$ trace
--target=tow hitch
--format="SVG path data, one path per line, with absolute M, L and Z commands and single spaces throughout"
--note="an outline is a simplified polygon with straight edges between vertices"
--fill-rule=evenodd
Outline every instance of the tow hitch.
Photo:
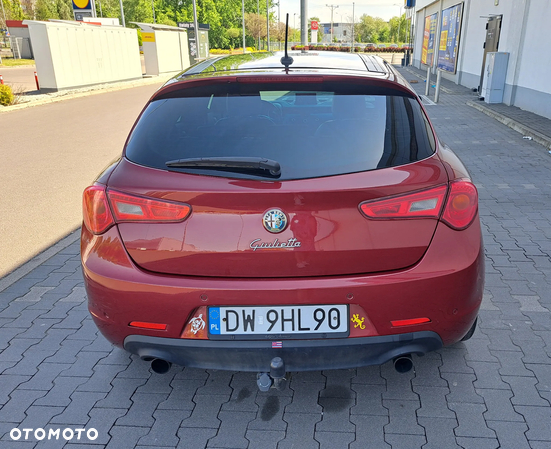
M 270 366 L 270 373 L 262 372 L 257 374 L 257 384 L 260 391 L 267 392 L 270 388 L 274 388 L 278 390 L 282 390 L 286 387 L 286 382 L 285 373 L 286 373 L 284 361 L 280 357 L 276 357 L 271 360 Z

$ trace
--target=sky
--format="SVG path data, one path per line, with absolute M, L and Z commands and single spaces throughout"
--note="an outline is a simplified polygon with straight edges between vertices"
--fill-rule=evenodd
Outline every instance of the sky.
M 308 17 L 318 16 L 322 22 L 331 22 L 331 9 L 325 5 L 336 5 L 339 7 L 333 10 L 333 22 L 349 21 L 352 16 L 353 1 L 343 0 L 307 0 Z M 355 17 L 357 21 L 361 15 L 365 14 L 375 17 L 380 17 L 387 21 L 393 17 L 404 13 L 404 0 L 354 0 L 355 6 Z M 294 28 L 294 20 L 296 20 L 297 28 L 299 23 L 300 9 L 300 0 L 279 0 L 281 5 L 280 13 L 282 22 L 284 22 L 285 13 L 289 13 L 289 25 Z M 277 6 L 272 10 L 277 16 Z

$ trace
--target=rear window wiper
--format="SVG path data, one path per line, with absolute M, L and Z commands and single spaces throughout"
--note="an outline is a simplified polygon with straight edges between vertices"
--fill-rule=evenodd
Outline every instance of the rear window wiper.
M 276 161 L 264 158 L 256 157 L 206 157 L 204 158 L 190 158 L 168 161 L 164 164 L 168 167 L 185 168 L 202 168 L 225 169 L 230 169 L 234 168 L 239 169 L 262 170 L 267 170 L 273 176 L 279 176 L 281 173 L 281 169 L 280 164 Z

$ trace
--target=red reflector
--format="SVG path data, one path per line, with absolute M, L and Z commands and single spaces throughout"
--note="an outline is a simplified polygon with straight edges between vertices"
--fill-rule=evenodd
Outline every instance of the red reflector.
M 179 222 L 185 220 L 191 211 L 191 207 L 187 204 L 146 198 L 109 190 L 107 193 L 113 212 L 116 222 Z
M 466 229 L 473 221 L 478 209 L 478 196 L 476 187 L 470 181 L 455 181 L 450 184 L 450 191 L 442 218 L 442 221 L 452 228 L 458 230 Z
M 417 318 L 415 319 L 409 319 L 403 320 L 391 321 L 392 327 L 408 326 L 425 323 L 432 321 L 428 318 Z
M 240 83 L 305 83 L 319 83 L 323 82 L 323 77 L 319 76 L 294 76 L 282 75 L 280 76 L 249 76 L 237 77 L 237 81 Z
M 108 204 L 104 186 L 95 185 L 85 189 L 83 195 L 83 217 L 84 223 L 88 230 L 94 234 L 101 234 L 111 227 L 115 223 Z
M 129 324 L 129 326 L 134 327 L 153 330 L 166 330 L 167 326 L 166 324 L 153 323 L 143 322 L 134 321 Z
M 437 187 L 404 195 L 369 201 L 360 204 L 360 209 L 368 218 L 377 219 L 391 219 L 395 218 L 399 219 L 410 218 L 439 218 L 447 191 L 447 186 L 443 185 Z

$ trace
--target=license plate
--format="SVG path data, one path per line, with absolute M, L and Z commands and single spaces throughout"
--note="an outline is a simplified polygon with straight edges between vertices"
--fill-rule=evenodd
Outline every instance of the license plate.
M 322 305 L 302 306 L 270 306 L 236 307 L 209 307 L 209 334 L 224 336 L 236 335 L 240 336 L 253 335 L 308 334 L 333 334 L 344 333 L 348 331 L 348 305 Z

